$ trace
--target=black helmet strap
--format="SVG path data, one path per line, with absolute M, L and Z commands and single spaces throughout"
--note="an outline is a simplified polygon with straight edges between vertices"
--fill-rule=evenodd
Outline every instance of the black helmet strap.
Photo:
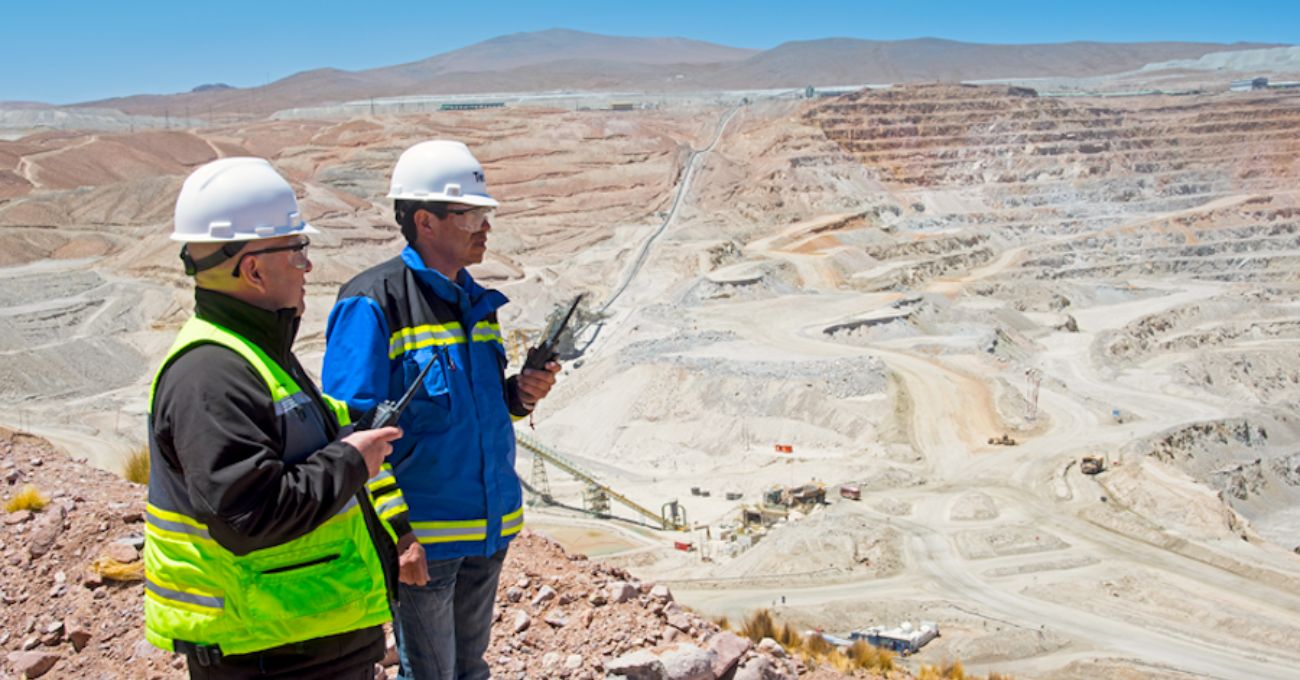
M 186 275 L 193 276 L 200 272 L 212 268 L 233 257 L 241 251 L 248 241 L 236 241 L 226 243 L 218 250 L 206 256 L 196 260 L 188 253 L 188 244 L 184 245 L 180 252 L 180 258 L 185 266 Z

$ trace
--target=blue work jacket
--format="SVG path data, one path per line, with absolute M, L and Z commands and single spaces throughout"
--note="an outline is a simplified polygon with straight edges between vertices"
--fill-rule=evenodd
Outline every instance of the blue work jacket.
M 397 400 L 428 363 L 435 363 L 399 421 L 405 435 L 395 442 L 383 475 L 393 475 L 410 516 L 389 518 L 396 531 L 403 533 L 407 521 L 431 560 L 490 555 L 504 547 L 523 526 L 522 491 L 515 470 L 514 419 L 527 414 L 519 400 L 514 378 L 505 378 L 506 356 L 496 312 L 508 299 L 500 292 L 482 287 L 463 269 L 454 281 L 424 264 L 417 252 L 408 245 L 399 256 L 365 271 L 343 286 L 328 319 L 322 381 L 326 393 L 347 403 L 355 415 L 367 411 L 382 400 Z

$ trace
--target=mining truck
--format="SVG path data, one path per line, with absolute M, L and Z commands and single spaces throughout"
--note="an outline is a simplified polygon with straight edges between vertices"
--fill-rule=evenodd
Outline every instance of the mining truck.
M 1081 460 L 1080 469 L 1082 473 L 1089 475 L 1095 475 L 1101 472 L 1105 469 L 1104 460 L 1101 456 L 1084 456 Z

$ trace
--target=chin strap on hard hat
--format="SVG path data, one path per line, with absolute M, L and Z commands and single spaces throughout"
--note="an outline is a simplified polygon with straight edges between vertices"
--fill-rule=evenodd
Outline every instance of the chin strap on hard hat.
M 196 260 L 188 253 L 188 244 L 181 248 L 180 257 L 185 266 L 186 275 L 193 276 L 200 272 L 210 269 L 224 262 L 237 254 L 243 249 L 247 242 L 243 241 L 227 242 L 218 250 L 206 256 Z

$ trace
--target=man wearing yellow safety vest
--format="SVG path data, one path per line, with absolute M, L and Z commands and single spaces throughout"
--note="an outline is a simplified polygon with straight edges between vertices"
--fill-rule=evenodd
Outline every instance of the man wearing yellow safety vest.
M 371 680 L 386 647 L 381 625 L 390 619 L 389 583 L 396 578 L 397 557 L 391 533 L 379 519 L 366 486 L 402 432 L 392 427 L 340 435 L 348 421 L 347 407 L 320 394 L 291 351 L 304 305 L 308 235 L 319 233 L 302 220 L 292 188 L 264 159 L 226 158 L 201 166 L 185 181 L 176 204 L 173 240 L 184 242 L 180 256 L 196 285 L 194 315 L 183 327 L 153 380 L 149 416 L 150 472 L 144 557 L 146 637 L 156 646 L 187 655 L 191 678 L 330 678 Z
M 390 197 L 395 200 L 395 218 L 408 245 L 399 256 L 363 272 L 344 286 L 328 321 L 323 376 L 325 388 L 357 412 L 365 412 L 378 401 L 395 398 L 424 367 L 433 365 L 399 423 L 407 436 L 397 443 L 381 480 L 372 481 L 372 491 L 388 500 L 379 509 L 404 539 L 396 627 L 403 680 L 481 680 L 491 675 L 483 657 L 489 642 L 497 582 L 508 544 L 523 526 L 522 492 L 515 470 L 514 418 L 526 417 L 553 386 L 558 363 L 507 378 L 504 371 L 507 362 L 496 311 L 508 301 L 502 293 L 481 287 L 464 268 L 483 261 L 495 200 L 487 194 L 483 168 L 462 142 L 428 141 L 404 151 L 393 170 Z M 393 513 L 390 503 L 403 509 Z

